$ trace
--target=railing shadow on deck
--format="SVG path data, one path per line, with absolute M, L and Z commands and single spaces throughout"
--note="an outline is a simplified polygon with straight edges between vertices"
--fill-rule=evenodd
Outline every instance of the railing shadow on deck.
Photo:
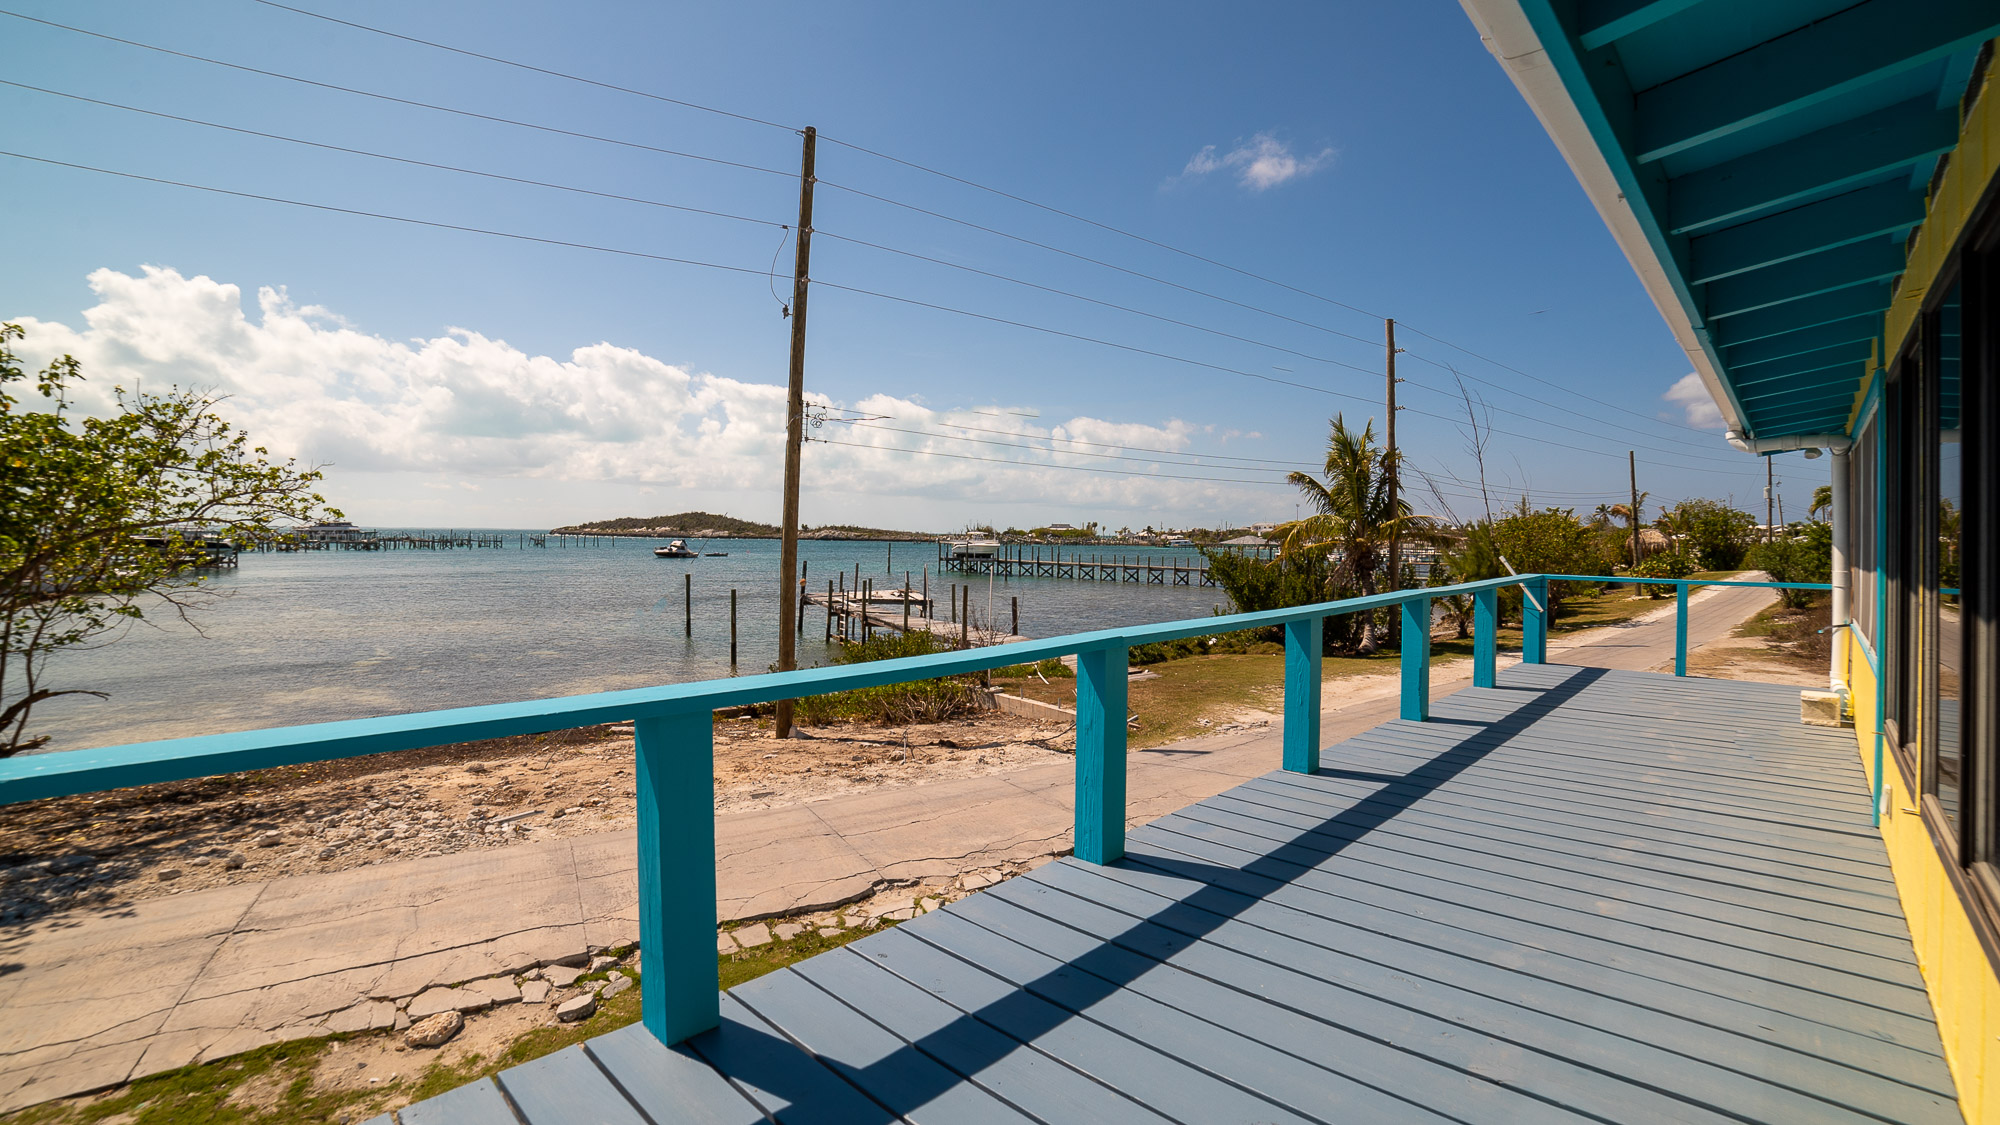
M 1149 931 L 1161 931 L 1174 949 L 1193 945 L 1260 900 L 1217 885 L 1228 874 L 1245 873 L 1287 885 L 1301 873 L 1301 865 L 1273 857 L 1308 842 L 1328 858 L 1350 848 L 1561 707 L 1607 673 L 1600 669 L 1580 668 L 1553 687 L 1528 689 L 1538 694 L 1497 720 L 1475 723 L 1478 729 L 1401 775 L 1320 769 L 1322 775 L 1379 781 L 1385 788 L 1265 849 L 1265 854 L 1235 868 L 1158 854 L 1147 855 L 1145 866 L 1154 872 L 1186 880 L 1193 890 L 1035 980 L 1027 981 L 999 1002 L 956 1016 L 949 1023 L 862 1067 L 819 1056 L 882 1112 L 879 1118 L 845 1118 L 856 1125 L 891 1125 L 1017 1049 L 1077 1018 L 1091 1005 L 1111 997 L 1166 962 L 1157 934 L 1137 966 L 1126 945 Z M 689 1039 L 685 1047 L 735 1077 L 790 1104 L 809 1104 L 822 1093 L 813 1075 L 773 1062 L 762 1067 L 745 1060 L 783 1058 L 797 1047 L 775 1027 L 762 1031 L 741 1023 Z M 968 1056 L 963 1029 L 970 1024 L 985 1025 L 999 1034 L 988 1037 L 997 1049 L 990 1057 Z M 1060 1004 L 1043 997 L 1058 980 L 1063 984 Z M 724 1055 L 716 1038 L 723 1034 L 736 1038 Z M 940 946 L 932 947 L 945 956 L 960 956 Z M 1019 1008 L 997 1019 L 1001 1007 Z

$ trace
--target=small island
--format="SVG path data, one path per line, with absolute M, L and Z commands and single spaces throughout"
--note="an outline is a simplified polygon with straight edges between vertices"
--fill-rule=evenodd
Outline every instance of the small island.
M 743 539 L 773 539 L 781 537 L 779 526 L 714 513 L 691 511 L 653 517 L 627 517 L 587 522 L 550 529 L 550 534 L 616 536 L 647 538 Z M 801 526 L 800 538 L 814 540 L 931 541 L 943 537 L 935 533 L 868 528 L 850 525 L 824 525 L 819 527 Z

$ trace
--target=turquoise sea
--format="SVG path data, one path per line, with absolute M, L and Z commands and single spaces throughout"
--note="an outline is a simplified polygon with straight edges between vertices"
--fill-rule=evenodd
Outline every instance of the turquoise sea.
M 738 590 L 739 674 L 761 672 L 775 661 L 779 544 L 774 540 L 715 540 L 691 545 L 728 556 L 673 561 L 652 556 L 657 539 L 609 539 L 590 547 L 516 548 L 516 530 L 505 530 L 506 549 L 347 551 L 245 554 L 239 568 L 211 581 L 217 597 L 187 624 L 158 611 L 103 643 L 62 653 L 49 664 L 47 687 L 101 690 L 110 697 L 66 696 L 38 707 L 34 727 L 64 749 L 645 686 L 729 676 L 729 596 Z M 1038 636 L 1207 615 L 1225 598 L 1219 589 L 1018 578 L 991 584 L 992 619 L 1006 627 L 1012 598 L 1019 597 L 1021 633 Z M 819 591 L 837 572 L 900 586 L 906 570 L 918 586 L 926 565 L 941 617 L 955 575 L 938 576 L 934 543 L 802 542 L 808 581 Z M 831 662 L 823 641 L 823 613 L 808 609 L 800 654 L 802 664 Z M 1081 555 L 1136 554 L 1198 562 L 1191 550 L 1077 548 Z M 683 583 L 693 575 L 693 637 L 684 636 Z M 987 618 L 988 582 L 978 578 L 972 596 L 976 621 Z

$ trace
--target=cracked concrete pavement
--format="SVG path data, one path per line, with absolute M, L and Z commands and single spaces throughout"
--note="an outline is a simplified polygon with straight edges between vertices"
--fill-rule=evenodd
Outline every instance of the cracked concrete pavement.
M 392 1026 L 397 1002 L 429 987 L 512 973 L 637 941 L 635 840 L 629 830 L 224 887 L 44 917 L 0 936 L 0 1112 L 288 1039 Z M 1073 768 L 1067 759 L 1008 772 L 720 815 L 717 824 L 718 921 L 775 916 L 858 900 L 883 885 L 1028 860 L 1067 849 L 1073 816 Z M 1128 771 L 1128 824 L 1139 825 L 1278 767 L 1281 729 L 1275 724 L 1131 753 Z M 1649 618 L 1560 640 L 1550 654 L 1563 663 L 1644 669 L 1671 660 L 1673 622 L 1670 604 Z M 1394 717 L 1398 700 L 1382 685 L 1350 690 L 1328 684 L 1322 736 L 1331 744 Z M 1772 601 L 1768 591 L 1732 589 L 1697 594 L 1691 613 L 1691 644 L 1718 637 Z M 1434 697 L 1468 682 L 1463 664 L 1435 676 Z

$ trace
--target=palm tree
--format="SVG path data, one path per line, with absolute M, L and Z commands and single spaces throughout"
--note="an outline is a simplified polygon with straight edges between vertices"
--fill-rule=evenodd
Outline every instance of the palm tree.
M 1378 592 L 1378 573 L 1384 565 L 1383 556 L 1392 536 L 1423 541 L 1436 538 L 1430 518 L 1414 516 L 1408 502 L 1399 495 L 1392 501 L 1389 486 L 1391 471 L 1401 465 L 1401 453 L 1388 453 L 1375 446 L 1372 421 L 1358 433 L 1346 427 L 1342 415 L 1333 418 L 1322 479 L 1298 470 L 1287 475 L 1314 513 L 1276 529 L 1283 538 L 1279 556 L 1289 561 L 1328 560 L 1326 591 L 1329 598 L 1338 597 L 1341 590 L 1354 590 L 1364 597 Z M 1381 643 L 1373 614 L 1364 618 L 1359 653 L 1372 654 Z
M 1832 505 L 1832 485 L 1816 486 L 1809 511 L 1809 517 L 1817 517 L 1822 511 L 1830 513 Z
M 1642 516 L 1644 505 L 1650 495 L 1648 491 L 1636 493 L 1636 505 L 1623 503 L 1611 505 L 1607 508 L 1600 506 L 1600 510 L 1606 511 L 1611 518 L 1625 521 L 1629 533 L 1634 545 L 1634 555 L 1632 565 L 1638 565 L 1637 528 Z

